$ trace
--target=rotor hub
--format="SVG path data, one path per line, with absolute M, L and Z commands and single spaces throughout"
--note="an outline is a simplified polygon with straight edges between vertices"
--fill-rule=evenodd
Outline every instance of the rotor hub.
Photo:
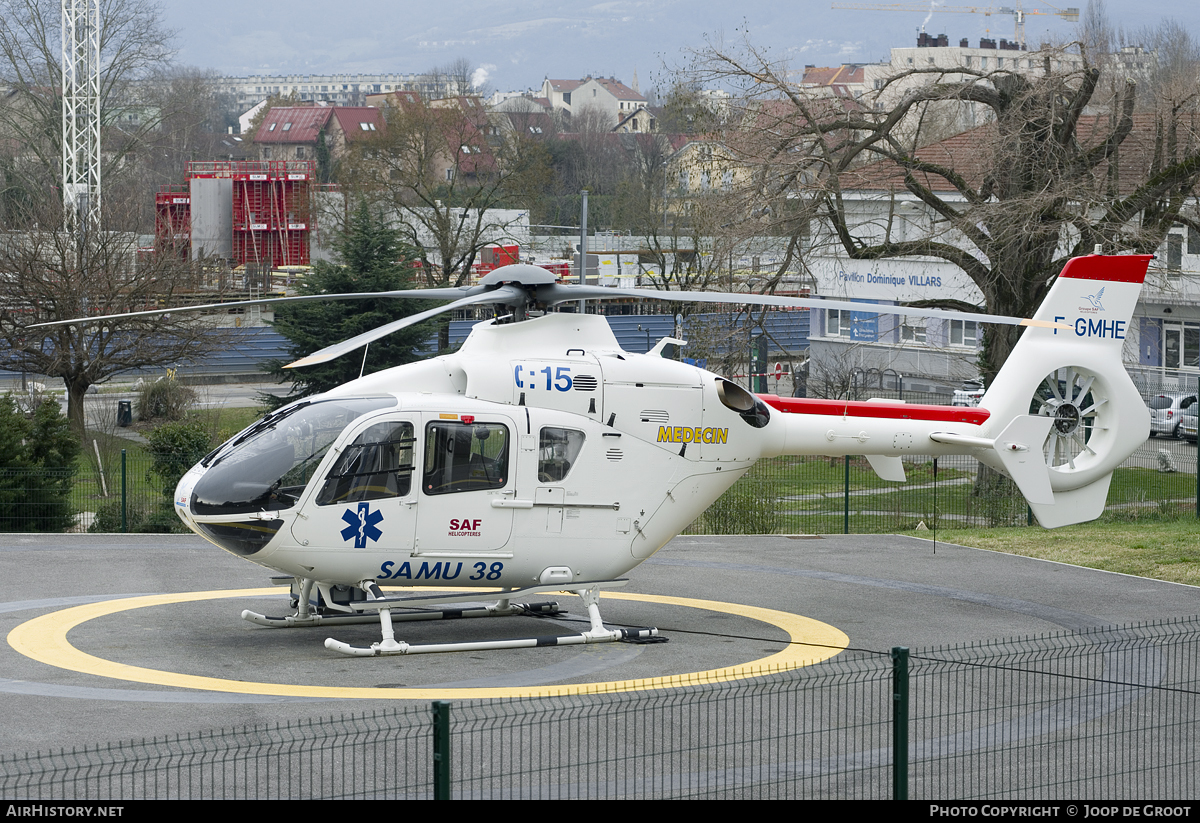
M 1070 435 L 1079 427 L 1081 418 L 1078 407 L 1073 404 L 1068 402 L 1064 402 L 1055 410 L 1053 427 L 1060 435 Z

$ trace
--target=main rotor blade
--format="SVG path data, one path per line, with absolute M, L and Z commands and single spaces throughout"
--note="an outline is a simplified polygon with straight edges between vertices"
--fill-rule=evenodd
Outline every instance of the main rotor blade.
M 159 316 L 170 314 L 242 307 L 339 299 L 356 300 L 376 298 L 431 299 L 454 300 L 482 292 L 481 287 L 460 287 L 456 288 L 398 290 L 383 292 L 323 294 L 269 298 L 166 308 L 106 315 L 100 315 L 34 324 L 28 328 L 94 323 L 124 318 Z
M 627 297 L 675 302 L 696 302 L 846 310 L 857 312 L 937 318 L 1021 326 L 1032 326 L 1048 328 L 1072 328 L 1067 324 L 1023 318 L 948 310 L 911 307 L 865 302 L 857 302 L 738 293 L 652 290 L 648 289 L 627 289 L 571 284 L 556 284 L 537 288 L 538 301 L 552 304 L 583 299 L 609 299 Z
M 518 303 L 527 299 L 525 292 L 519 287 L 505 285 L 499 288 L 481 292 L 442 306 L 412 315 L 368 331 L 342 342 L 319 350 L 284 366 L 284 368 L 295 368 L 327 362 L 396 331 L 419 323 L 430 318 L 466 305 L 494 302 L 501 303 L 512 301 Z

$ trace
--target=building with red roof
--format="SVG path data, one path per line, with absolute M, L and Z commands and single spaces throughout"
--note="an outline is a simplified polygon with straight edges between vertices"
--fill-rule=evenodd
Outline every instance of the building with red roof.
M 380 110 L 374 107 L 290 106 L 270 108 L 251 139 L 260 160 L 306 160 L 319 159 L 318 148 L 323 141 L 331 160 L 343 155 L 349 143 L 371 136 L 380 128 L 383 122 Z

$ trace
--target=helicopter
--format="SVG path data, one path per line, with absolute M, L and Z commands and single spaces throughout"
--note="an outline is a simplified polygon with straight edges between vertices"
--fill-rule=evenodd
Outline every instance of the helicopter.
M 658 629 L 606 628 L 600 613 L 600 592 L 627 584 L 626 574 L 669 542 L 762 458 L 784 455 L 863 455 L 886 481 L 904 481 L 904 456 L 967 454 L 1011 478 L 1047 529 L 1092 519 L 1102 514 L 1112 472 L 1147 437 L 1149 414 L 1122 363 L 1122 346 L 1151 255 L 1095 254 L 1069 260 L 1033 319 L 904 308 L 902 313 L 1026 326 L 1005 364 L 976 407 L 778 397 L 752 393 L 726 377 L 662 356 L 677 339 L 664 338 L 645 355 L 623 351 L 602 315 L 547 311 L 561 302 L 619 297 L 897 312 L 899 306 L 732 293 L 661 291 L 561 284 L 553 273 L 527 263 L 501 266 L 470 287 L 389 292 L 386 296 L 450 301 L 306 356 L 288 367 L 325 362 L 441 312 L 472 304 L 493 304 L 497 316 L 475 324 L 459 351 L 360 377 L 324 394 L 298 400 L 267 415 L 211 452 L 181 478 L 174 493 L 174 509 L 188 527 L 223 550 L 278 572 L 275 582 L 289 587 L 292 613 L 278 618 L 246 610 L 241 617 L 258 625 L 281 628 L 379 621 L 381 640 L 363 648 L 328 637 L 326 648 L 348 655 L 369 656 L 654 639 Z M 583 600 L 590 628 L 576 635 L 413 645 L 396 639 L 395 621 L 558 614 L 558 603 L 527 601 L 528 597 L 571 591 Z M 241 305 L 331 298 L 323 295 L 244 301 Z M 1103 308 L 1088 299 L 1106 288 Z

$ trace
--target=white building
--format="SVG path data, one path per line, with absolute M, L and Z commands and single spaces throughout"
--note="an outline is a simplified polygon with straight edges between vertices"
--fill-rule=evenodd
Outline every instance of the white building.
M 890 369 L 901 374 L 935 377 L 947 392 L 954 384 L 980 375 L 977 360 L 983 342 L 984 326 L 973 322 L 909 318 L 834 310 L 813 310 L 810 325 L 810 353 L 815 369 L 831 373 L 853 369 Z M 1157 252 L 1125 340 L 1125 363 L 1137 381 L 1149 389 L 1195 386 L 1200 376 L 1200 233 L 1179 226 L 1171 230 Z M 818 295 L 832 299 L 898 303 L 925 301 L 955 301 L 982 306 L 985 297 L 960 267 L 936 258 L 850 260 L 825 227 L 816 226 L 805 260 Z M 969 241 L 909 192 L 880 186 L 842 191 L 853 234 L 869 245 L 889 239 L 896 242 L 933 238 L 982 256 Z M 938 196 L 956 209 L 965 199 L 946 184 L 934 187 Z M 968 150 L 971 143 L 960 136 L 932 148 Z M 1135 133 L 1124 150 L 1134 166 L 1141 148 Z M 1152 140 L 1152 130 L 1135 128 L 1144 138 Z

